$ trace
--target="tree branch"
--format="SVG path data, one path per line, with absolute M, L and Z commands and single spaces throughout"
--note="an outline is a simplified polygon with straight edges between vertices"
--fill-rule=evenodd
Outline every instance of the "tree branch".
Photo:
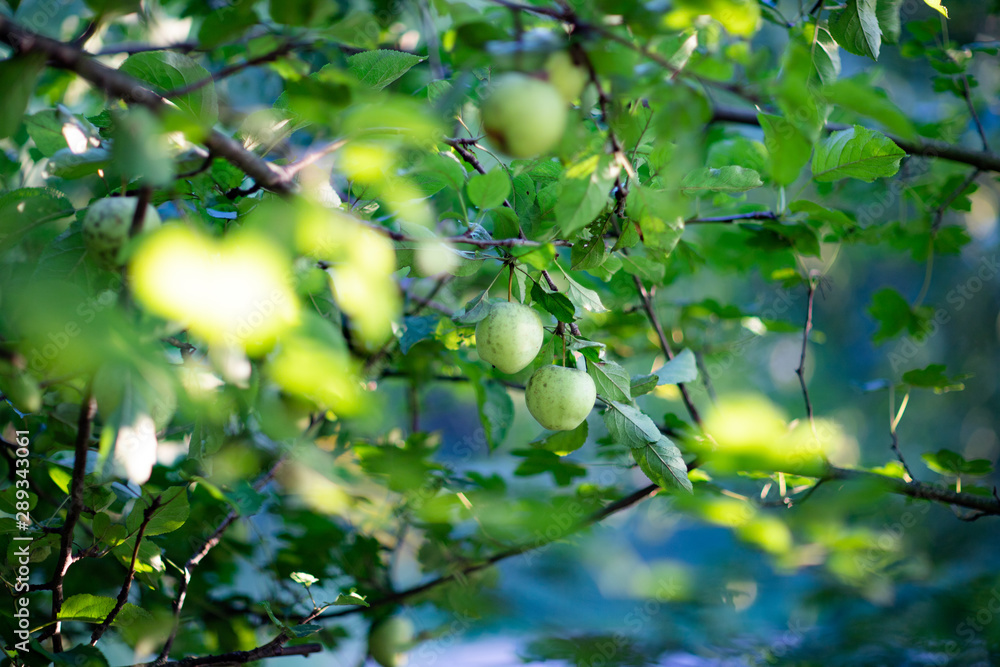
M 698 224 L 720 223 L 724 224 L 738 222 L 744 220 L 779 220 L 779 215 L 773 211 L 760 211 L 758 212 L 753 212 L 713 217 L 698 217 L 685 220 L 685 225 Z
M 235 665 L 258 661 L 267 658 L 294 656 L 306 656 L 323 651 L 322 645 L 314 643 L 286 647 L 285 644 L 290 638 L 284 635 L 280 635 L 268 643 L 248 651 L 235 651 L 227 653 L 207 656 L 188 658 L 182 660 L 163 663 L 152 662 L 134 667 L 152 667 L 156 665 L 163 665 L 163 667 L 194 667 L 202 665 Z
M 650 484 L 598 510 L 557 536 L 525 543 L 497 553 L 478 563 L 464 568 L 459 572 L 441 576 L 419 585 L 400 591 L 395 592 L 385 597 L 370 602 L 368 607 L 354 607 L 319 616 L 324 619 L 335 618 L 361 613 L 370 609 L 398 603 L 424 592 L 487 568 L 502 561 L 546 546 L 551 543 L 592 525 L 653 495 L 661 488 L 655 484 Z
M 166 665 L 173 644 L 179 629 L 180 615 L 184 605 L 192 571 L 220 541 L 223 534 L 228 528 L 240 515 L 234 510 L 229 512 L 201 547 L 188 559 L 183 568 L 183 575 L 179 583 L 173 606 L 174 619 L 172 629 L 159 655 L 151 665 Z M 274 476 L 285 460 L 284 455 L 261 477 L 254 483 L 253 488 L 258 491 L 264 487 Z M 221 663 L 196 663 L 200 664 L 223 664 Z
M 161 498 L 158 494 L 151 502 L 149 507 L 144 511 L 143 520 L 135 536 L 135 543 L 128 572 L 116 600 L 114 608 L 93 632 L 91 638 L 90 645 L 94 646 L 112 623 L 127 601 L 130 589 L 135 573 L 135 567 L 142 539 L 149 523 L 160 506 Z
M 25 29 L 7 18 L 0 16 L 0 41 L 9 45 L 21 53 L 41 53 L 47 56 L 50 65 L 74 72 L 100 89 L 110 96 L 124 99 L 128 103 L 141 105 L 156 113 L 165 112 L 169 107 L 163 96 L 153 91 L 145 84 L 119 71 L 107 67 L 85 52 L 71 45 L 39 35 Z M 212 154 L 225 159 L 243 171 L 262 187 L 280 194 L 289 194 L 295 191 L 294 183 L 281 167 L 271 164 L 247 149 L 239 142 L 217 130 L 210 130 L 203 143 Z
M 863 481 L 879 483 L 887 487 L 893 493 L 919 499 L 936 501 L 981 512 L 984 514 L 1000 516 L 1000 501 L 996 497 L 975 495 L 965 492 L 957 492 L 949 489 L 918 481 L 907 482 L 903 480 L 872 472 L 835 467 L 831 467 L 823 479 L 830 480 Z
M 1000 155 L 986 151 L 978 151 L 930 139 L 909 140 L 887 134 L 899 147 L 911 155 L 938 158 L 969 165 L 985 171 L 1000 172 Z M 713 110 L 711 122 L 726 122 L 753 125 L 759 125 L 756 110 L 717 106 Z M 850 125 L 827 123 L 824 130 L 831 132 L 850 128 Z
M 89 390 L 81 404 L 79 413 L 74 451 L 74 463 L 72 473 L 70 491 L 70 504 L 65 522 L 61 530 L 60 551 L 52 582 L 52 616 L 54 623 L 52 631 L 53 651 L 58 653 L 63 650 L 61 635 L 61 623 L 57 620 L 64 599 L 63 590 L 63 580 L 73 561 L 72 555 L 73 533 L 84 505 L 83 501 L 84 479 L 86 472 L 86 462 L 93 420 L 98 406 Z

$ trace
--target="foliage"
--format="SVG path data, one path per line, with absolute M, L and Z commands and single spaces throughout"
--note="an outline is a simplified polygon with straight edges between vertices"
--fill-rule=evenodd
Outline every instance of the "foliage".
M 475 626 L 527 633 L 523 657 L 577 664 L 645 665 L 676 652 L 744 658 L 748 663 L 823 664 L 984 664 L 1000 655 L 995 545 L 997 429 L 996 285 L 998 155 L 990 151 L 997 46 L 978 32 L 998 19 L 986 7 L 862 0 L 838 4 L 739 0 L 520 4 L 509 0 L 386 2 L 109 0 L 63 3 L 0 1 L 0 309 L 2 579 L 17 601 L 0 612 L 7 657 L 15 664 L 237 663 L 326 651 L 353 665 L 367 657 L 357 644 L 395 615 L 413 614 L 418 632 L 379 654 L 384 665 L 405 649 L 428 665 Z M 599 397 L 589 419 L 570 431 L 543 431 L 524 408 L 524 386 L 534 372 L 553 363 L 589 373 Z M 478 357 L 474 329 L 503 298 L 534 309 L 545 327 L 541 351 L 525 369 L 508 376 Z M 556 597 L 592 572 L 603 601 L 522 622 L 505 574 L 523 571 Z M 127 212 L 98 253 L 83 222 L 95 207 Z M 516 125 L 533 100 L 489 97 L 537 90 L 561 122 Z M 491 99 L 517 148 L 484 136 L 479 110 Z M 627 527 L 594 526 L 636 504 L 643 508 Z M 491 81 L 515 72 L 518 85 L 492 91 Z M 772 606 L 764 587 L 796 589 Z M 657 555 L 640 554 L 639 539 L 659 544 Z M 30 642 L 17 610 L 29 613 Z

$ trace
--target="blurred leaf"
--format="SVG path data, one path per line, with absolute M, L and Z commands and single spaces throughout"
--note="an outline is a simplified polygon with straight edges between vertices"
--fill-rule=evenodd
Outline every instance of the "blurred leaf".
M 400 341 L 400 350 L 404 355 L 408 353 L 413 346 L 421 341 L 433 338 L 440 318 L 434 314 L 429 316 L 409 316 L 404 318 L 404 323 L 405 329 Z
M 788 185 L 795 181 L 808 161 L 812 151 L 812 146 L 808 138 L 801 133 L 795 126 L 778 116 L 759 113 L 758 119 L 763 130 L 770 161 L 773 180 L 780 185 Z
M 740 193 L 763 185 L 759 175 L 756 171 L 737 166 L 726 166 L 719 168 L 704 168 L 690 173 L 682 180 L 681 191 L 690 194 L 699 195 L 707 191 L 716 192 Z
M 666 363 L 654 373 L 658 378 L 657 385 L 676 384 L 691 382 L 695 381 L 698 376 L 697 364 L 693 352 L 689 349 L 685 348 L 676 354 L 674 358 Z
M 874 294 L 869 312 L 880 324 L 879 330 L 874 334 L 873 340 L 876 344 L 892 338 L 911 325 L 914 315 L 907 301 L 895 290 L 891 288 L 883 288 Z
M 902 4 L 903 0 L 877 0 L 876 12 L 877 20 L 881 33 L 883 42 L 890 44 L 897 44 L 901 33 L 900 8 Z
M 510 454 L 524 458 L 513 474 L 519 476 L 532 476 L 547 473 L 551 473 L 558 486 L 565 486 L 571 483 L 574 478 L 586 476 L 586 469 L 581 466 L 566 459 L 561 458 L 557 453 L 541 449 L 516 449 Z
M 468 181 L 467 188 L 470 200 L 477 207 L 481 209 L 487 209 L 499 207 L 509 195 L 511 191 L 510 182 L 504 170 L 498 167 L 485 174 L 474 174 Z
M 547 450 L 561 456 L 565 456 L 577 450 L 585 444 L 588 436 L 588 423 L 585 419 L 578 427 L 569 431 L 548 432 L 531 443 L 532 447 Z
M 611 188 L 620 171 L 620 166 L 611 155 L 594 155 L 567 167 L 560 178 L 559 194 L 555 207 L 555 216 L 556 222 L 564 237 L 572 237 L 573 233 L 591 223 L 608 203 Z
M 492 449 L 499 447 L 506 437 L 514 418 L 514 406 L 505 386 L 489 378 L 473 383 L 477 399 L 477 404 L 480 418 L 486 439 Z
M 966 386 L 960 381 L 971 376 L 968 375 L 960 375 L 950 378 L 945 375 L 945 365 L 931 364 L 925 368 L 911 370 L 903 374 L 902 380 L 913 387 L 926 388 L 932 388 L 938 394 L 954 391 L 962 391 Z
M 44 68 L 46 57 L 40 51 L 14 56 L 0 62 L 0 90 L 4 90 L 5 98 L 4 102 L 0 107 L 0 138 L 8 137 L 16 132 L 20 126 L 38 77 Z
M 366 600 L 366 596 L 362 596 L 352 589 L 348 594 L 340 593 L 332 604 L 335 606 L 359 606 L 370 607 Z

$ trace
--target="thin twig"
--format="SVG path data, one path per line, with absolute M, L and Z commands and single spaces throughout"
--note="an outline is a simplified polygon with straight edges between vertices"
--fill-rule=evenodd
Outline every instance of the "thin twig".
M 713 217 L 696 217 L 685 220 L 685 225 L 719 223 L 732 223 L 744 220 L 775 220 L 779 219 L 779 215 L 773 211 L 761 211 L 754 212 Z
M 117 597 L 115 606 L 93 632 L 91 638 L 90 645 L 94 646 L 112 623 L 123 608 L 127 601 L 132 582 L 134 578 L 137 559 L 142 539 L 149 523 L 161 505 L 161 498 L 158 494 L 150 503 L 149 507 L 144 510 L 142 522 L 135 536 L 135 543 L 127 574 Z
M 981 174 L 982 170 L 977 168 L 968 174 L 966 178 L 960 183 L 936 209 L 934 218 L 931 227 L 931 234 L 935 236 L 943 221 L 945 213 L 951 205 L 976 179 Z
M 810 275 L 807 280 L 807 300 L 806 313 L 803 331 L 801 351 L 799 365 L 796 371 L 799 380 L 805 403 L 806 412 L 814 437 L 816 437 L 816 431 L 814 419 L 814 414 L 807 383 L 805 377 L 805 367 L 809 336 L 811 332 L 813 323 L 813 309 L 815 293 L 815 286 Z
M 53 592 L 51 610 L 53 620 L 52 639 L 53 652 L 62 652 L 61 624 L 58 618 L 64 598 L 63 589 L 63 580 L 73 561 L 72 555 L 73 533 L 83 508 L 84 479 L 86 472 L 86 462 L 93 421 L 97 407 L 96 403 L 89 389 L 80 407 L 74 450 L 74 462 L 71 479 L 70 494 L 70 503 L 65 522 L 62 528 L 59 555 L 52 581 Z
M 173 626 L 161 652 L 152 664 L 157 665 L 164 665 L 167 661 L 179 628 L 180 615 L 184 605 L 188 588 L 191 578 L 192 572 L 215 546 L 219 543 L 224 533 L 233 522 L 241 515 L 234 510 L 229 512 L 201 547 L 184 564 L 173 605 Z M 254 483 L 253 488 L 259 491 L 273 478 L 279 468 L 285 461 L 287 457 L 281 456 L 272 466 L 269 470 Z M 219 663 L 197 663 L 201 664 L 221 664 Z
M 535 541 L 527 542 L 497 553 L 478 563 L 464 568 L 460 572 L 441 576 L 414 587 L 393 593 L 385 597 L 369 602 L 369 607 L 355 607 L 320 616 L 324 619 L 336 618 L 360 613 L 370 609 L 398 603 L 441 585 L 477 572 L 509 558 L 542 548 L 556 540 L 561 539 L 592 525 L 653 495 L 661 488 L 655 484 L 650 484 L 600 509 L 554 537 L 545 537 Z
M 243 62 L 234 64 L 221 69 L 207 77 L 194 81 L 189 84 L 163 93 L 163 97 L 170 99 L 185 95 L 200 89 L 208 84 L 217 82 L 250 67 L 274 61 L 287 54 L 294 49 L 307 49 L 309 44 L 298 44 L 294 42 L 286 42 L 277 48 Z

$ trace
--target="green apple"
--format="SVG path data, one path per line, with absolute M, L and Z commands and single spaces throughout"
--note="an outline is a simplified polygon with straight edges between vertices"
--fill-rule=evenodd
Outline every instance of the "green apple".
M 586 69 L 574 63 L 570 54 L 565 51 L 557 51 L 548 58 L 545 67 L 549 83 L 557 89 L 565 102 L 572 103 L 579 98 L 589 80 L 589 75 Z
M 402 617 L 394 616 L 379 623 L 372 628 L 369 634 L 369 653 L 376 662 L 383 667 L 399 667 L 406 664 L 406 657 L 405 652 L 413 642 L 414 636 L 414 627 L 408 619 Z
M 489 314 L 476 325 L 476 343 L 478 352 L 481 359 L 507 374 L 517 373 L 529 365 L 537 355 L 542 345 L 544 332 L 541 320 L 532 308 L 518 303 L 506 302 L 499 302 L 492 305 Z
M 596 387 L 592 379 L 585 371 L 561 366 L 549 365 L 536 370 L 528 381 L 525 392 L 525 399 L 529 412 L 543 427 L 552 430 L 573 430 L 585 420 L 593 408 L 596 398 Z
M 514 158 L 530 158 L 549 151 L 560 141 L 566 126 L 567 114 L 566 103 L 558 89 L 544 81 L 519 73 L 507 73 L 497 77 L 481 107 L 481 117 L 484 129 L 489 138 L 504 152 Z
M 85 245 L 88 251 L 101 266 L 110 269 L 120 267 L 123 263 L 122 251 L 129 240 L 129 233 L 138 202 L 138 197 L 109 197 L 95 202 L 89 207 L 82 224 L 82 232 Z M 142 229 L 147 230 L 160 226 L 161 220 L 155 208 L 147 204 Z

